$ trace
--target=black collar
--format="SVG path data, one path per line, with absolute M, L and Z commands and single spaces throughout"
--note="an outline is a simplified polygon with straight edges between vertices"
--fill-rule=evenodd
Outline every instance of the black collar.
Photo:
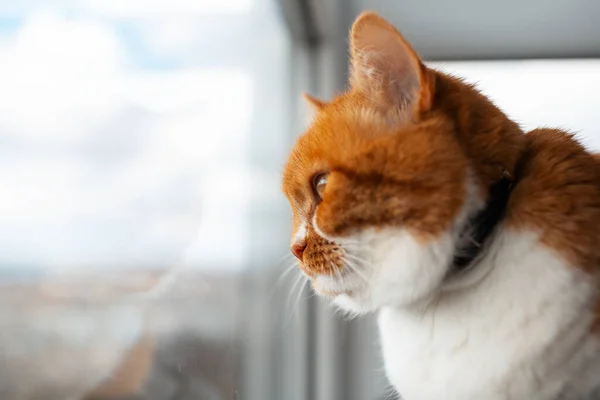
M 480 254 L 486 246 L 488 240 L 499 223 L 504 217 L 507 205 L 513 186 L 513 181 L 509 174 L 505 173 L 500 180 L 495 183 L 490 187 L 489 196 L 486 206 L 470 219 L 461 233 L 461 238 L 455 252 L 450 273 L 455 273 L 467 269 Z

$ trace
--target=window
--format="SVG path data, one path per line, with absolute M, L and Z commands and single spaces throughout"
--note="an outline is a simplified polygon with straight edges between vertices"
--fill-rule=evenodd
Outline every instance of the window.
M 289 226 L 288 210 L 279 188 L 279 172 L 291 139 L 291 41 L 273 2 L 265 0 L 147 1 L 66 0 L 53 2 L 33 1 L 0 4 L 0 176 L 0 220 L 0 302 L 3 333 L 0 343 L 0 397 L 7 400 L 19 395 L 46 399 L 89 398 L 216 399 L 246 398 L 255 399 L 277 398 L 274 393 L 290 365 L 274 368 L 273 353 L 283 348 L 284 320 L 272 315 L 282 310 L 284 294 L 267 289 L 286 243 Z
M 477 87 L 494 101 L 508 115 L 521 124 L 522 128 L 527 131 L 540 127 L 557 127 L 577 133 L 579 138 L 590 148 L 600 149 L 600 136 L 598 130 L 600 119 L 597 112 L 598 101 L 595 95 L 600 87 L 600 60 L 594 59 L 566 60 L 547 60 L 444 62 L 431 63 L 432 66 L 465 78 L 469 82 L 477 83 Z

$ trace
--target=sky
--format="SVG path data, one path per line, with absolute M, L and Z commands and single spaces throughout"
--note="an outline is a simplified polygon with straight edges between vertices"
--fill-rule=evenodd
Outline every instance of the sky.
M 0 272 L 48 271 L 58 273 L 95 269 L 162 267 L 181 262 L 223 268 L 239 268 L 244 258 L 247 232 L 245 202 L 255 194 L 251 187 L 264 187 L 269 196 L 278 189 L 260 172 L 247 169 L 247 145 L 255 111 L 252 102 L 256 87 L 252 63 L 237 62 L 236 54 L 244 55 L 247 32 L 239 21 L 257 24 L 252 0 L 135 0 L 121 1 L 93 0 L 20 0 L 0 1 L 0 213 Z M 219 42 L 219 35 L 240 36 L 239 42 Z
M 258 6 L 260 0 L 0 0 L 0 194 L 0 274 L 87 271 L 95 269 L 160 268 L 177 264 L 222 270 L 238 270 L 245 265 L 250 240 L 266 234 L 263 226 L 250 225 L 249 204 L 263 204 L 263 221 L 276 224 L 273 209 L 283 202 L 279 189 L 279 168 L 257 169 L 255 159 L 276 158 L 270 165 L 279 165 L 281 137 L 290 133 L 283 100 L 289 98 L 284 81 L 290 44 L 275 17 Z M 600 104 L 593 94 L 600 92 L 600 61 L 563 61 L 554 62 L 438 63 L 432 64 L 475 82 L 527 130 L 541 125 L 562 127 L 579 133 L 585 143 L 600 151 Z M 268 237 L 264 237 L 264 252 L 274 247 Z

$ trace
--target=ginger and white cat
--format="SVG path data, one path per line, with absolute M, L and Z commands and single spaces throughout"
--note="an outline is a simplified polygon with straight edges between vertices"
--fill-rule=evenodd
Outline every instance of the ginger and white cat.
M 315 291 L 351 313 L 379 312 L 379 322 L 386 372 L 393 386 L 404 400 L 555 400 L 600 398 L 600 362 L 600 163 L 570 135 L 559 130 L 539 129 L 526 134 L 470 84 L 426 67 L 396 29 L 377 14 L 366 12 L 355 21 L 351 33 L 351 77 L 349 90 L 328 102 L 307 97 L 317 111 L 310 127 L 298 140 L 285 169 L 282 187 L 292 206 L 294 217 L 292 249 Z

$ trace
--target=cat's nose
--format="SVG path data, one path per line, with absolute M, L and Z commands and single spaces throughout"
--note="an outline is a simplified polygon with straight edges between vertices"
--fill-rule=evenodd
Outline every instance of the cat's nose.
M 298 260 L 303 261 L 303 254 L 307 246 L 306 241 L 307 240 L 296 240 L 292 243 L 291 248 L 291 250 L 294 255 Z

